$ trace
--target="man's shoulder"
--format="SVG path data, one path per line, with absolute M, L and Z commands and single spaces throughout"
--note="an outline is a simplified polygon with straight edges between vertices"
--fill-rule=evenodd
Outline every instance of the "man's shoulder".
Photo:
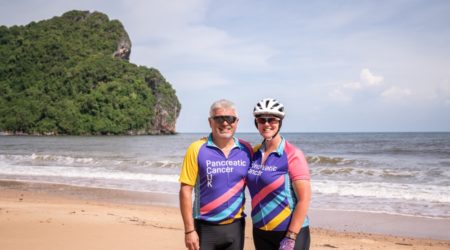
M 245 140 L 240 138 L 235 138 L 237 139 L 239 143 L 246 145 L 250 145 L 250 143 Z
M 207 143 L 208 139 L 207 137 L 203 137 L 193 142 L 189 145 L 188 150 L 195 150 L 193 149 L 199 150 L 203 144 Z
M 253 151 L 252 148 L 251 144 L 248 142 L 240 138 L 237 138 L 238 141 L 240 145 L 244 146 L 245 148 L 246 149 L 252 151 Z

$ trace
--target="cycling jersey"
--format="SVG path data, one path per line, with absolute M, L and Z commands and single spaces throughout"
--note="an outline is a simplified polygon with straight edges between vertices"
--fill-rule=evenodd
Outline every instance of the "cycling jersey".
M 237 219 L 245 217 L 244 210 L 245 196 L 244 198 L 245 178 L 251 162 L 252 150 L 250 144 L 240 139 L 234 138 L 234 145 L 227 158 L 223 153 L 212 141 L 211 133 L 208 138 L 201 139 L 191 144 L 187 150 L 183 163 L 179 182 L 189 185 L 194 186 L 195 194 L 193 213 L 194 219 L 198 219 L 212 223 L 219 224 L 227 224 L 232 222 Z
M 265 164 L 261 163 L 264 145 L 259 145 L 254 148 L 255 153 L 252 165 L 248 172 L 247 183 L 252 199 L 252 219 L 254 227 L 267 231 L 285 231 L 288 229 L 292 214 L 297 202 L 297 198 L 292 187 L 292 181 L 301 180 L 309 180 L 310 178 L 307 162 L 302 152 L 283 138 L 277 150 L 268 155 Z M 303 226 L 304 227 L 309 225 L 309 221 L 306 216 Z

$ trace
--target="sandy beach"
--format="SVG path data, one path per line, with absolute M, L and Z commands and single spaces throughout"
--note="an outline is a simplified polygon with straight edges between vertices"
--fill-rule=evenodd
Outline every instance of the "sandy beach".
M 48 250 L 57 249 L 184 249 L 182 221 L 177 206 L 177 197 L 159 194 L 122 192 L 115 190 L 80 188 L 62 185 L 28 183 L 9 181 L 0 181 L 0 245 L 2 249 L 44 249 Z M 313 217 L 321 216 L 325 219 L 319 223 L 325 227 L 312 227 L 312 242 L 311 249 L 450 249 L 450 241 L 445 239 L 435 239 L 419 237 L 391 236 L 388 229 L 385 233 L 366 233 L 358 228 L 353 229 L 348 224 L 343 228 L 336 227 L 336 230 L 327 229 L 325 221 L 329 223 L 338 223 L 342 215 L 327 211 L 312 211 Z M 247 218 L 247 225 L 245 249 L 254 249 L 251 234 L 251 222 Z M 432 227 L 444 227 L 433 230 L 443 230 L 448 229 L 448 223 L 431 224 Z M 395 218 L 385 217 L 392 225 L 396 224 Z M 358 214 L 356 219 L 365 221 L 363 214 Z M 420 228 L 421 224 L 415 225 Z

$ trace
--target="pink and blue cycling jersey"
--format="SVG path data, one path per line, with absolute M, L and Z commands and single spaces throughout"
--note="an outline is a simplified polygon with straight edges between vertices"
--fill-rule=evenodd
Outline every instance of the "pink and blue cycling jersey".
M 194 218 L 216 224 L 227 224 L 232 222 L 237 219 L 245 217 L 244 210 L 245 197 L 244 193 L 246 176 L 251 163 L 252 151 L 251 145 L 240 139 L 234 138 L 235 145 L 226 158 L 223 152 L 212 142 L 212 135 L 208 136 L 191 144 L 187 150 L 183 163 L 179 182 L 194 186 L 195 197 L 193 209 L 193 214 Z
M 255 152 L 251 167 L 248 172 L 247 183 L 252 199 L 252 220 L 254 227 L 267 231 L 286 231 L 289 226 L 294 208 L 297 202 L 297 198 L 292 187 L 292 182 L 298 180 L 309 180 L 310 178 L 307 162 L 302 152 L 283 138 L 277 150 L 269 154 L 264 164 L 261 163 L 264 145 L 257 145 L 254 150 Z M 306 216 L 303 226 L 304 227 L 309 225 L 309 220 Z

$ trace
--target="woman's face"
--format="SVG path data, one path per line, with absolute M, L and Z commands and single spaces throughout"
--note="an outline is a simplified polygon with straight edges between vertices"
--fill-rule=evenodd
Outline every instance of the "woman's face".
M 278 132 L 280 123 L 280 119 L 276 117 L 272 116 L 262 116 L 264 117 L 259 117 L 255 119 L 256 121 L 258 130 L 262 137 L 266 139 L 270 139 L 271 138 Z

